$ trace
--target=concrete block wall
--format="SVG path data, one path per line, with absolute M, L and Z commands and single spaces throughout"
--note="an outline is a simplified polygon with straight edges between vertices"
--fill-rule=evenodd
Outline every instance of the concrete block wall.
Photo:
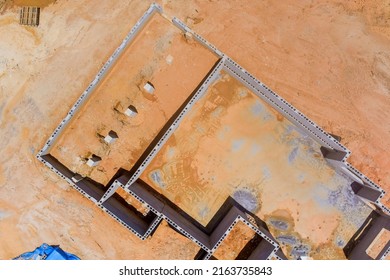
M 160 216 L 178 231 L 198 245 L 206 254 L 203 258 L 210 258 L 231 231 L 238 221 L 241 221 L 251 228 L 254 232 L 262 237 L 265 242 L 269 243 L 272 248 L 268 253 L 267 257 L 269 257 L 279 249 L 279 245 L 273 238 L 271 234 L 264 228 L 260 227 L 256 227 L 246 218 L 246 214 L 235 206 L 230 207 L 223 215 L 223 219 L 212 229 L 211 233 L 207 233 L 206 229 L 203 227 L 195 224 L 178 209 L 174 209 L 168 199 L 160 195 L 144 182 L 140 180 L 136 180 L 130 187 L 126 188 L 123 186 L 126 191 L 136 199 L 142 203 L 145 203 L 149 205 L 151 209 L 161 209 Z

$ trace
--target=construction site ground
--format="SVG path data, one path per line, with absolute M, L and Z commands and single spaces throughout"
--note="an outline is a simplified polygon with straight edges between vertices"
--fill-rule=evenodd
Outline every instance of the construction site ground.
M 199 249 L 194 243 L 173 230 L 163 221 L 151 238 L 141 241 L 36 160 L 35 155 L 101 67 L 152 1 L 83 1 L 37 1 L 42 8 L 39 28 L 18 25 L 20 5 L 33 5 L 32 1 L 0 1 L 0 142 L 0 259 L 10 259 L 43 243 L 56 244 L 84 259 L 192 259 Z M 341 0 L 319 1 L 304 0 L 294 1 L 184 1 L 157 1 L 167 14 L 176 16 L 270 87 L 327 131 L 342 137 L 342 143 L 352 151 L 350 162 L 390 193 L 390 156 L 390 121 L 390 42 L 389 1 L 360 1 L 347 3 Z M 258 215 L 274 228 L 270 227 L 273 234 L 284 240 L 284 252 L 293 254 L 290 242 L 297 241 L 302 252 L 309 249 L 313 258 L 343 258 L 340 249 L 343 233 L 338 232 L 339 225 L 355 222 L 340 217 L 347 216 L 353 220 L 356 216 L 340 215 L 344 210 L 334 206 L 327 208 L 320 203 L 325 193 L 312 194 L 303 203 L 293 198 L 301 195 L 299 187 L 296 183 L 287 197 L 279 197 L 273 205 L 270 200 L 276 193 L 261 192 L 258 202 Z M 159 85 L 166 83 L 180 96 L 173 101 L 170 96 L 161 97 L 161 103 L 146 99 L 144 103 L 156 112 L 156 128 L 146 137 L 151 137 L 157 128 L 191 92 L 186 91 L 197 85 L 214 61 L 198 48 L 188 52 L 188 43 L 172 44 L 173 65 L 166 64 L 165 52 L 153 63 L 165 70 L 155 76 Z M 128 70 L 131 77 L 148 62 L 141 54 L 130 62 L 137 67 Z M 337 193 L 338 179 L 325 172 L 323 176 L 330 176 L 334 183 L 330 187 L 336 196 L 340 195 L 348 198 L 348 193 Z M 233 107 L 224 119 L 233 125 L 239 111 Z M 183 72 L 192 71 L 187 85 L 181 90 L 176 78 L 187 79 Z M 215 168 L 212 163 L 199 157 L 199 168 Z M 150 33 L 158 33 L 163 26 L 150 24 Z M 253 193 L 250 183 L 243 182 L 243 191 Z M 245 162 L 245 157 L 237 157 L 229 163 L 237 164 Z M 86 133 L 94 134 L 97 128 L 86 121 L 89 127 Z M 185 206 L 185 193 L 174 201 Z M 237 137 L 231 134 L 225 144 L 232 143 Z M 383 201 L 390 207 L 390 196 L 386 195 Z M 251 132 L 240 122 L 236 127 Z M 254 99 L 248 103 L 236 103 L 240 106 L 250 106 Z M 172 34 L 172 42 L 183 40 Z M 167 69 L 177 63 L 177 71 Z M 206 137 L 206 143 L 219 138 Z M 227 174 L 226 170 L 216 174 L 221 177 Z M 312 208 L 320 210 L 314 218 Z M 313 155 L 312 160 L 319 164 L 320 160 Z M 354 208 L 358 216 L 365 213 Z M 211 174 L 202 174 L 211 181 Z M 183 145 L 176 141 L 171 147 Z M 101 92 L 110 87 L 102 85 Z M 96 176 L 104 182 L 107 177 Z M 221 196 L 230 194 L 228 188 Z M 129 163 L 120 163 L 117 167 L 125 166 Z M 128 95 L 116 98 L 126 100 Z M 252 180 L 248 173 L 245 180 Z M 187 60 L 192 54 L 194 61 Z M 188 58 L 173 54 L 184 54 Z
M 129 171 L 166 123 L 196 88 L 218 59 L 213 53 L 194 41 L 188 42 L 179 29 L 159 14 L 155 14 L 147 25 L 137 37 L 135 41 L 131 43 L 99 86 L 93 93 L 87 104 L 82 107 L 82 111 L 77 114 L 55 145 L 51 152 L 53 156 L 74 172 L 87 176 L 105 186 L 121 167 Z M 92 154 L 98 155 L 102 160 L 96 169 L 85 164 L 85 160 Z M 118 138 L 113 145 L 106 144 L 103 139 L 111 129 L 118 134 Z M 123 113 L 130 104 L 137 109 L 137 115 L 129 117 Z M 156 90 L 151 94 L 142 89 L 147 82 L 151 83 Z
M 231 196 L 248 210 L 264 220 L 277 240 L 286 245 L 285 254 L 297 257 L 301 254 L 315 255 L 319 258 L 340 259 L 343 255 L 343 248 L 363 223 L 372 210 L 355 196 L 349 186 L 351 182 L 335 172 L 328 164 L 320 152 L 320 146 L 308 137 L 300 133 L 292 123 L 247 89 L 238 81 L 222 71 L 221 76 L 187 116 L 143 174 L 141 178 L 205 226 L 208 224 L 227 198 Z M 298 247 L 304 252 L 300 253 L 293 249 Z

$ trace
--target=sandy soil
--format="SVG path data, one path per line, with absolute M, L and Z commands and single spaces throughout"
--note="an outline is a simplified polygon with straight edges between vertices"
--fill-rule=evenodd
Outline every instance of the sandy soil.
M 106 185 L 120 168 L 130 170 L 164 125 L 195 89 L 216 62 L 218 58 L 200 44 L 186 42 L 182 32 L 160 15 L 155 15 L 134 42 L 127 48 L 108 75 L 95 91 L 81 111 L 73 119 L 50 152 L 53 156 L 74 172 L 87 176 L 100 183 Z M 102 160 L 97 167 L 90 167 L 85 164 L 86 160 L 92 154 L 98 155 Z M 106 144 L 103 139 L 111 129 L 120 137 L 112 144 Z M 129 105 L 135 106 L 138 112 L 136 116 L 127 117 L 124 113 Z M 145 91 L 143 87 L 147 81 L 154 85 L 155 91 L 151 94 Z
M 285 250 L 287 255 L 294 254 L 294 248 L 301 246 L 311 255 L 324 243 L 333 248 L 335 253 L 327 258 L 340 258 L 342 248 L 362 224 L 372 210 L 353 196 L 349 190 L 349 182 L 330 167 L 320 153 L 320 145 L 297 132 L 294 125 L 230 76 L 223 73 L 221 77 L 208 91 L 205 96 L 197 103 L 143 174 L 141 178 L 205 226 L 230 195 L 250 211 L 265 220 L 276 238 L 282 236 L 281 240 L 290 239 L 291 250 Z M 269 220 L 279 218 L 274 215 L 282 209 L 288 212 L 294 226 L 281 232 Z
M 234 59 L 326 130 L 342 137 L 342 141 L 352 152 L 351 162 L 390 193 L 390 160 L 387 155 L 390 147 L 390 122 L 385 122 L 389 117 L 390 96 L 389 71 L 390 59 L 389 50 L 390 28 L 388 15 L 390 11 L 390 1 L 357 1 L 348 5 L 343 1 L 308 1 L 259 1 L 249 6 L 245 3 L 220 5 L 218 1 L 213 1 L 197 14 L 193 11 L 193 15 L 204 19 L 201 23 L 194 25 L 194 29 Z M 390 206 L 390 194 L 383 200 Z M 233 5 L 235 12 L 226 17 Z
M 147 8 L 151 1 L 99 1 L 83 0 L 79 1 L 59 1 L 43 9 L 39 28 L 20 27 L 18 8 L 12 5 L 0 6 L 0 136 L 0 149 L 2 153 L 0 164 L 0 259 L 8 259 L 33 248 L 44 242 L 57 244 L 85 259 L 180 258 L 193 258 L 195 250 L 192 243 L 165 226 L 160 226 L 152 239 L 142 243 L 111 218 L 103 213 L 35 160 L 35 155 L 102 65 L 120 43 L 124 36 Z M 390 192 L 390 156 L 390 124 L 389 120 L 390 110 L 390 28 L 388 15 L 390 8 L 388 0 L 359 1 L 348 4 L 341 0 L 255 1 L 246 2 L 228 1 L 186 1 L 160 1 L 166 12 L 186 21 L 192 28 L 234 59 L 329 132 L 340 135 L 344 144 L 353 151 L 352 163 Z M 387 204 L 390 205 L 390 196 L 386 195 Z M 175 238 L 166 239 L 167 233 Z

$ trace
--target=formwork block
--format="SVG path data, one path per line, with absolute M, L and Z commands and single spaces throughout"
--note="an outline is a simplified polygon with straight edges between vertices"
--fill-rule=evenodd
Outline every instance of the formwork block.
M 101 157 L 98 156 L 93 154 L 91 157 L 92 158 L 89 158 L 86 164 L 91 167 L 97 166 L 101 160 Z
M 187 31 L 184 35 L 186 40 L 188 43 L 192 43 L 194 42 L 194 38 L 192 33 L 188 32 Z
M 106 137 L 104 139 L 105 142 L 109 144 L 111 144 L 115 142 L 118 138 L 118 136 L 116 132 L 112 130 L 110 130 Z
M 82 180 L 83 178 L 81 175 L 76 173 L 73 177 L 72 175 L 72 178 L 71 178 L 74 183 L 76 183 Z
M 345 151 L 336 150 L 324 147 L 321 147 L 320 149 L 322 154 L 324 158 L 332 161 L 336 161 L 340 162 L 344 159 L 347 154 Z
M 363 184 L 361 184 L 357 182 L 353 182 L 351 185 L 351 187 L 354 193 L 359 196 L 370 201 L 375 203 L 379 198 L 381 194 L 381 191 L 369 187 Z
M 133 117 L 137 115 L 138 113 L 137 109 L 132 105 L 131 105 L 127 107 L 124 113 L 126 115 L 130 117 Z
M 147 93 L 152 94 L 154 93 L 155 89 L 152 83 L 148 82 L 143 86 L 143 88 Z

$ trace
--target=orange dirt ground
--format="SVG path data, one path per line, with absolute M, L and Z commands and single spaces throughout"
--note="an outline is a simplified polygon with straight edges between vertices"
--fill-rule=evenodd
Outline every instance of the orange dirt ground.
M 130 170 L 164 125 L 185 100 L 195 89 L 216 62 L 218 58 L 201 45 L 194 43 L 187 43 L 182 32 L 160 15 L 156 13 L 149 23 L 143 30 L 132 44 L 128 47 L 109 74 L 91 96 L 88 102 L 73 120 L 59 139 L 50 153 L 74 172 L 87 176 L 100 183 L 106 185 L 120 168 Z M 96 169 L 86 165 L 84 159 L 89 157 L 93 153 L 103 158 Z M 113 144 L 106 144 L 100 137 L 105 137 L 111 129 L 117 133 L 119 137 Z M 137 116 L 131 117 L 122 114 L 129 105 L 135 106 L 138 112 Z M 153 95 L 142 89 L 147 80 L 154 85 L 155 89 Z M 171 57 L 173 61 L 167 61 L 167 57 Z
M 10 259 L 43 243 L 59 244 L 65 249 L 85 259 L 192 259 L 198 249 L 193 243 L 175 232 L 163 222 L 151 238 L 143 242 L 71 188 L 35 159 L 35 155 L 64 116 L 151 2 L 138 0 L 118 0 L 97 2 L 92 0 L 70 1 L 57 1 L 41 10 L 40 27 L 34 28 L 19 25 L 19 8 L 4 0 L 0 4 L 0 147 L 2 155 L 0 162 L 0 259 Z M 390 193 L 390 158 L 388 154 L 390 147 L 390 71 L 390 25 L 389 21 L 390 1 L 381 0 L 348 2 L 340 0 L 232 1 L 162 1 L 156 1 L 161 4 L 167 14 L 176 16 L 228 55 L 326 130 L 342 137 L 342 141 L 352 152 L 351 162 Z M 313 258 L 329 258 L 336 255 L 324 241 Z M 282 209 L 271 213 L 269 219 L 280 217 L 293 222 L 296 215 Z M 291 222 L 288 229 L 299 238 L 295 225 Z M 390 194 L 384 199 L 390 207 Z
M 334 248 L 334 254 L 329 254 L 329 258 L 340 258 L 342 248 L 363 223 L 372 209 L 350 196 L 348 181 L 336 173 L 326 162 L 320 153 L 320 146 L 299 133 L 290 122 L 257 97 L 229 75 L 222 73 L 220 78 L 194 107 L 143 174 L 141 178 L 205 226 L 211 219 L 227 198 L 231 196 L 261 218 L 272 217 L 274 212 L 283 209 L 290 213 L 295 228 L 279 234 L 284 237 L 299 234 L 301 238 L 294 238 L 293 245 L 310 243 L 310 255 L 315 253 L 322 244 L 329 243 L 327 248 Z M 277 230 L 270 222 L 269 227 L 272 233 Z M 275 237 L 280 237 L 278 232 Z

